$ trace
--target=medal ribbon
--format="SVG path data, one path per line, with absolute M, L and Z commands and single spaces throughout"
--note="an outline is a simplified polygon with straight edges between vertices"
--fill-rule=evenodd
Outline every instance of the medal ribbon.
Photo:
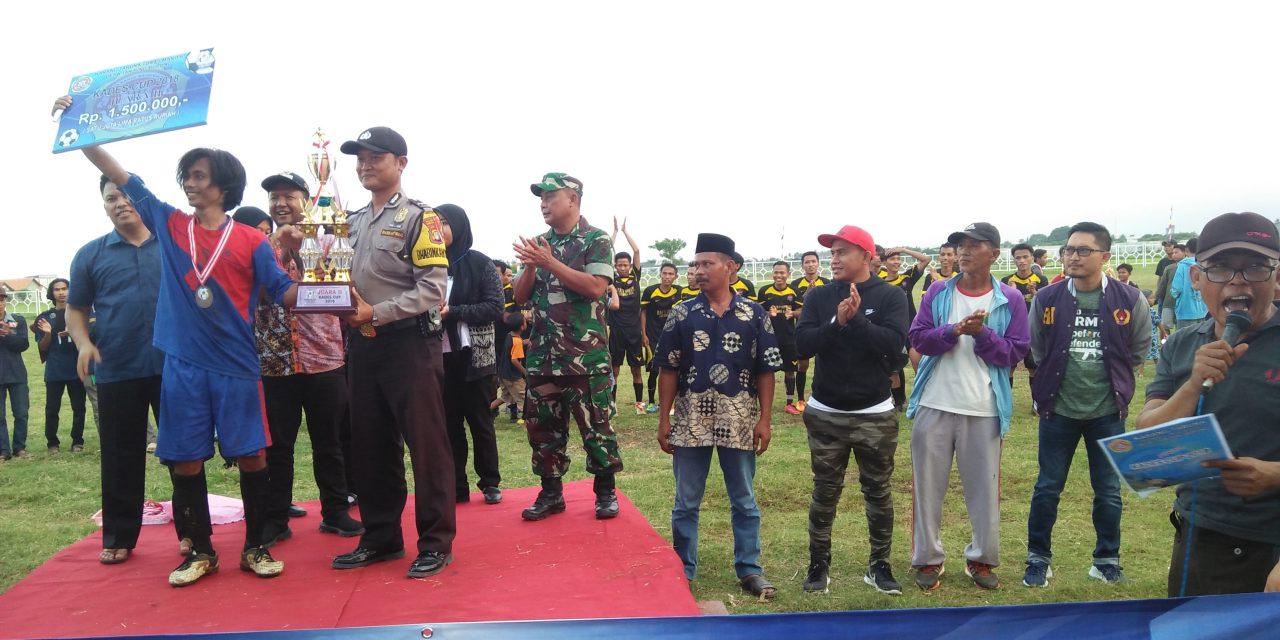
M 197 250 L 194 234 L 195 215 L 189 220 L 188 229 L 188 234 L 191 251 L 191 259 L 193 270 L 200 286 L 204 286 L 216 263 L 220 257 L 231 234 L 231 230 L 235 226 L 235 222 L 228 217 L 223 233 L 210 259 L 203 270 L 198 267 L 196 258 Z

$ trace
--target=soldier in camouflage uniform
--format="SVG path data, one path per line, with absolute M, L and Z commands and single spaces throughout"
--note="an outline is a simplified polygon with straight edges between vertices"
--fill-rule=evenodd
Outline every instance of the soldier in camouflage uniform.
M 524 413 L 532 451 L 532 470 L 542 478 L 542 488 L 534 504 L 521 513 L 525 520 L 540 520 L 565 510 L 561 479 L 570 463 L 566 452 L 570 414 L 579 426 L 587 456 L 586 469 L 595 476 L 596 518 L 613 518 L 619 513 L 613 474 L 623 469 L 615 434 L 610 425 L 612 385 L 603 295 L 613 276 L 612 244 L 606 232 L 591 225 L 580 214 L 582 182 L 563 173 L 548 173 L 530 190 L 541 199 L 541 211 L 551 230 L 533 239 L 520 238 L 513 248 L 524 266 L 514 284 L 514 296 L 517 306 L 531 301 L 533 323 L 526 359 L 528 378 Z

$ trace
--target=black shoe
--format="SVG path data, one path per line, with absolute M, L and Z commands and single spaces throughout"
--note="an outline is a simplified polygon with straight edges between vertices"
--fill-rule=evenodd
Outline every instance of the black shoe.
M 453 559 L 453 555 L 440 552 L 429 551 L 419 554 L 410 566 L 407 575 L 410 578 L 418 578 L 427 577 L 439 573 L 448 565 L 452 563 Z
M 892 573 L 891 567 L 887 561 L 880 560 L 875 562 L 870 565 L 864 577 L 864 583 L 871 586 L 881 593 L 893 595 L 901 595 L 901 589 L 900 583 L 896 581 Z
M 299 518 L 303 517 L 307 515 L 307 511 L 300 507 L 295 504 L 290 504 L 288 511 L 288 516 L 291 518 Z
M 273 548 L 277 543 L 282 542 L 291 538 L 293 534 L 290 528 L 286 526 L 283 530 L 273 534 L 269 532 L 263 536 L 264 543 L 260 546 L 265 549 Z
M 323 533 L 330 533 L 335 534 L 341 537 L 352 537 L 363 534 L 365 530 L 361 522 L 351 518 L 347 513 L 342 513 L 341 515 L 322 520 L 319 526 L 319 531 Z
M 482 490 L 485 503 L 491 505 L 497 504 L 501 502 L 503 498 L 502 493 L 497 487 L 487 487 Z
M 597 495 L 595 506 L 595 515 L 596 519 L 610 519 L 616 517 L 619 512 L 619 506 L 615 492 L 611 491 L 605 494 Z
M 552 514 L 561 513 L 565 511 L 565 502 L 562 492 L 548 493 L 546 490 L 540 491 L 537 498 L 532 506 L 522 511 L 522 518 L 531 521 L 538 521 L 544 519 Z
M 336 556 L 332 562 L 332 569 L 349 569 L 363 567 L 375 563 L 399 559 L 404 557 L 404 550 L 386 551 L 380 551 L 361 547 L 357 547 L 354 551 Z
M 455 503 L 457 504 L 470 503 L 470 495 L 469 491 L 465 490 L 458 490 L 455 495 Z
M 347 493 L 347 501 L 349 506 L 355 506 L 359 503 L 357 494 L 352 493 Z
M 811 562 L 808 569 L 806 578 L 803 584 L 803 591 L 810 593 L 827 593 L 830 582 L 829 573 L 829 563 L 820 560 Z

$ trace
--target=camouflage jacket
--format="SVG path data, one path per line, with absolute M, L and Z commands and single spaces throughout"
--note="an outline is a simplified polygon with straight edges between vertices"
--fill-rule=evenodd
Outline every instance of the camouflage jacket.
M 593 299 L 571 290 L 545 268 L 537 268 L 530 303 L 532 307 L 532 327 L 526 358 L 526 368 L 531 375 L 583 375 L 610 372 L 604 297 Z M 597 276 L 612 278 L 614 272 L 612 242 L 604 231 L 590 225 L 582 216 L 577 225 L 563 236 L 550 229 L 541 236 L 550 245 L 554 258 L 573 269 Z

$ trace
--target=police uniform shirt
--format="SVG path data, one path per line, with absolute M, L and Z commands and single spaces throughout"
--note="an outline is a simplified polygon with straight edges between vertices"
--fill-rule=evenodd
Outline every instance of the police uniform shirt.
M 446 258 L 442 224 L 438 214 L 398 191 L 378 212 L 371 212 L 372 202 L 349 217 L 351 243 L 355 250 L 351 273 L 353 282 L 361 297 L 372 306 L 376 325 L 383 325 L 422 314 L 432 308 L 438 308 L 445 299 L 448 263 Z

